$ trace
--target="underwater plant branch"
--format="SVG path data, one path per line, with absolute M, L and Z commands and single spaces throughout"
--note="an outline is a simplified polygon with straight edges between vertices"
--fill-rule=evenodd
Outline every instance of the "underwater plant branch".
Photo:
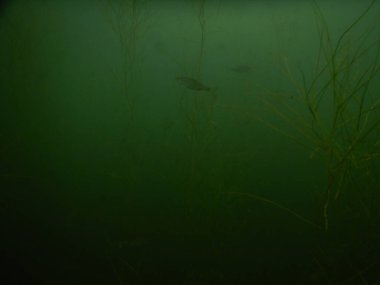
M 311 103 L 313 104 L 315 110 L 319 111 L 322 101 L 327 97 L 328 97 L 331 81 L 330 80 L 326 82 L 321 87 L 317 87 L 320 89 L 318 91 L 314 91 L 313 94 L 313 98 Z
M 371 69 L 371 73 L 369 77 L 365 83 L 363 83 L 364 87 L 363 96 L 362 94 L 361 98 L 357 122 L 356 129 L 359 130 L 363 113 L 364 103 L 366 93 L 367 94 L 370 83 L 375 77 L 378 73 L 380 69 L 378 65 L 380 50 L 380 46 L 379 44 L 377 51 L 375 60 Z
M 330 197 L 332 189 L 334 182 L 334 177 L 329 172 L 328 177 L 328 183 L 326 193 L 326 197 L 325 202 L 323 206 L 324 227 L 325 230 L 328 230 L 329 226 L 329 217 L 328 210 L 330 202 Z
M 346 56 L 347 60 L 348 60 L 347 65 L 345 68 L 348 72 L 352 69 L 353 65 L 357 62 L 373 48 L 376 46 L 379 47 L 380 39 L 380 37 L 376 37 L 378 38 L 372 42 L 368 44 L 367 43 L 371 36 L 373 31 L 377 28 L 378 28 L 378 23 L 380 19 L 380 13 L 373 22 L 373 24 L 364 32 L 357 36 L 355 40 L 355 44 L 357 44 L 356 48 L 354 49 L 352 44 L 349 40 L 346 44 L 347 45 L 354 50 L 351 55 L 347 54 Z M 347 58 L 351 58 L 350 60 Z
M 377 46 L 378 48 L 380 43 L 380 38 L 378 38 L 364 48 L 366 41 L 363 40 L 357 48 L 356 50 L 351 57 L 351 59 L 348 63 L 346 69 L 349 69 L 364 56 L 372 49 Z
M 344 87 L 346 83 L 350 83 L 353 80 L 360 83 L 361 81 L 352 77 L 351 70 L 355 69 L 354 68 L 355 63 L 358 62 L 361 57 L 365 55 L 375 46 L 379 47 L 380 39 L 379 39 L 370 44 L 364 49 L 363 50 L 362 45 L 364 45 L 363 41 L 352 56 L 346 55 L 345 58 L 346 64 L 341 63 L 343 64 L 339 68 L 338 73 L 338 77 L 340 73 L 345 73 L 341 76 L 344 76 L 345 81 L 344 82 L 340 82 L 340 88 Z M 377 63 L 377 57 L 378 50 L 376 53 L 375 59 L 376 58 L 375 62 L 373 65 L 374 67 Z
M 318 74 L 314 78 L 309 88 L 306 87 L 306 81 L 303 70 L 300 71 L 303 81 L 301 85 L 298 84 L 291 72 L 287 61 L 283 61 L 283 66 L 282 71 L 286 76 L 293 84 L 298 91 L 299 94 L 303 97 L 307 107 L 312 117 L 312 121 L 310 127 L 312 131 L 317 138 L 321 138 L 318 130 L 320 122 L 318 115 L 318 107 L 319 103 L 322 98 L 323 97 L 318 95 L 314 97 L 319 99 L 319 101 L 313 102 L 311 101 L 313 100 L 310 95 L 314 86 L 317 82 L 320 76 L 322 76 L 325 70 L 327 69 L 328 65 L 326 64 Z M 279 110 L 276 110 L 276 113 L 280 113 L 282 117 L 286 116 L 282 114 Z M 328 82 L 325 88 L 327 89 L 329 84 Z M 290 124 L 293 126 L 294 128 L 294 124 Z
M 312 103 L 311 104 L 310 95 L 309 97 L 311 88 L 307 88 L 306 80 L 304 72 L 301 70 L 300 70 L 303 86 L 305 101 L 307 102 L 305 102 L 308 108 L 308 109 L 312 116 L 312 123 L 314 126 L 314 123 L 318 121 L 317 115 Z
M 379 130 L 380 124 L 380 119 L 376 121 L 372 124 L 372 126 L 368 128 L 366 132 L 361 135 L 361 136 L 356 139 L 353 144 L 358 144 L 362 141 L 375 130 Z
M 347 175 L 347 172 L 350 170 L 345 169 L 341 175 L 340 176 L 340 177 L 337 188 L 335 192 L 334 200 L 335 199 L 336 201 L 339 197 L 343 189 L 343 183 L 346 179 Z
M 301 132 L 305 129 L 311 129 L 311 127 L 307 122 L 303 114 L 296 110 L 296 108 L 292 108 L 290 104 L 284 104 L 279 107 L 278 108 L 276 104 L 270 102 L 270 100 L 264 98 L 267 98 L 259 96 L 260 101 L 265 105 L 263 106 L 267 106 L 269 110 L 277 114 L 278 117 L 289 123 L 293 123 L 297 122 L 297 127 L 292 125 L 297 131 Z M 275 101 L 279 101 L 284 98 L 280 98 L 276 97 L 276 93 L 265 90 L 265 94 L 266 93 L 273 97 Z
M 365 100 L 362 98 L 365 97 L 365 92 L 366 92 L 365 88 L 369 85 L 369 83 L 372 79 L 373 78 L 368 78 L 364 83 L 363 81 L 366 76 L 366 74 L 369 70 L 369 69 L 365 72 L 364 72 L 360 78 L 356 80 L 357 82 L 356 86 L 355 86 L 351 92 L 349 92 L 349 90 L 345 88 L 344 84 L 341 84 L 341 88 L 346 90 L 342 90 L 342 92 L 347 92 L 348 95 L 345 98 L 343 97 L 341 102 L 339 103 L 339 107 L 343 107 L 348 105 L 352 99 L 355 99 L 356 95 L 360 92 L 363 87 L 365 91 L 361 93 L 359 97 L 359 106 L 361 100 Z
M 270 103 L 263 99 L 260 100 L 263 102 L 264 106 L 265 105 L 280 118 L 287 122 L 289 125 L 299 133 L 300 133 L 306 138 L 312 138 L 305 132 L 305 128 L 307 129 L 311 129 L 311 127 L 310 126 L 304 127 L 298 125 L 300 124 L 295 124 L 293 119 L 286 115 L 287 114 L 283 112 L 278 109 L 274 104 L 270 104 Z M 274 128 L 277 129 L 278 131 L 278 128 Z M 287 135 L 288 137 L 290 136 L 288 135 Z
M 368 91 L 369 86 L 369 82 L 368 80 L 368 84 L 364 85 L 364 89 L 360 97 L 359 109 L 357 117 L 356 126 L 356 131 L 360 131 L 362 123 L 363 113 L 364 106 L 365 102 L 366 95 Z M 362 126 L 365 127 L 365 124 Z M 363 121 L 366 122 L 366 121 L 367 120 Z
M 364 12 L 342 33 L 337 42 L 331 53 L 331 50 L 326 48 L 331 46 L 331 42 L 328 28 L 325 20 L 318 4 L 314 0 L 314 4 L 318 13 L 318 16 L 323 25 L 324 29 L 324 34 L 326 34 L 326 39 L 328 46 L 325 46 L 323 49 L 325 55 L 326 61 L 330 63 L 331 65 L 330 75 L 332 80 L 332 91 L 334 100 L 337 105 L 338 102 L 338 92 L 336 84 L 337 80 L 338 72 L 336 64 L 336 58 L 340 49 L 342 42 L 346 36 L 365 16 L 369 11 L 374 4 L 376 0 L 373 0 Z M 336 125 L 339 113 L 335 113 L 335 117 L 333 121 L 332 130 L 334 130 Z M 323 32 L 319 33 L 323 34 Z M 340 111 L 340 109 L 337 110 Z
M 342 281 L 340 284 L 344 285 L 345 284 L 352 284 L 352 281 L 359 277 L 362 279 L 363 274 L 367 272 L 371 269 L 379 264 L 380 260 L 380 259 L 376 259 L 378 260 L 374 260 L 372 263 L 368 265 L 364 268 L 360 270 L 355 272 L 355 274 L 354 274 L 348 278 Z M 362 280 L 365 285 L 367 285 L 369 284 L 366 280 Z
M 328 230 L 329 226 L 329 216 L 328 211 L 329 209 L 332 192 L 335 184 L 338 173 L 341 173 L 334 167 L 333 166 L 333 162 L 336 157 L 334 150 L 331 146 L 328 152 L 327 172 L 328 182 L 327 181 L 326 195 L 325 202 L 323 206 L 324 228 L 326 230 Z M 338 190 L 336 191 L 340 191 L 338 185 Z
M 316 11 L 314 10 L 315 17 L 314 17 L 316 20 L 316 24 L 319 37 L 319 44 L 318 53 L 316 58 L 315 69 L 314 73 L 319 74 L 323 73 L 325 68 L 327 65 L 321 68 L 320 67 L 322 61 L 323 51 L 323 46 L 324 42 L 323 39 L 324 35 L 322 31 L 321 30 L 320 24 L 317 19 L 318 19 L 317 14 L 316 16 Z M 313 81 L 317 81 L 319 76 L 317 76 L 319 75 L 315 76 Z M 313 84 L 313 82 L 311 85 L 312 88 Z M 321 71 L 317 71 L 321 69 Z
M 358 201 L 367 217 L 369 218 L 371 212 L 369 208 L 364 201 L 363 197 L 362 196 L 363 189 L 361 189 L 352 172 L 353 171 L 349 171 L 349 176 L 351 183 L 354 187 L 353 187 L 358 197 L 358 199 L 355 199 Z
M 304 131 L 300 130 L 302 132 L 301 134 L 303 139 L 300 139 L 295 136 L 292 135 L 287 132 L 282 130 L 277 126 L 276 125 L 269 122 L 261 117 L 255 112 L 249 111 L 251 112 L 248 112 L 249 116 L 252 116 L 253 118 L 274 131 L 288 138 L 298 144 L 308 149 L 310 148 L 310 143 L 314 142 L 313 141 L 312 137 L 306 134 Z M 241 114 L 242 110 L 239 109 L 237 114 Z M 270 107 L 270 103 L 265 102 L 265 104 L 269 104 Z M 308 143 L 307 140 L 311 140 Z M 230 111 L 230 108 L 227 109 Z M 304 141 L 306 138 L 306 142 Z M 234 111 L 236 110 L 231 109 Z M 274 112 L 277 112 L 277 108 L 276 111 Z M 294 125 L 293 123 L 292 126 Z
M 377 135 L 380 131 L 380 120 L 375 117 L 379 113 L 375 113 L 380 107 L 380 100 L 373 100 L 371 92 L 372 83 L 376 78 L 379 72 L 380 49 L 379 40 L 370 43 L 368 34 L 358 36 L 362 40 L 354 46 L 351 33 L 369 12 L 377 0 L 372 0 L 362 13 L 333 42 L 328 26 L 319 6 L 313 1 L 316 7 L 315 12 L 319 37 L 319 47 L 312 79 L 308 83 L 305 72 L 301 71 L 297 81 L 286 60 L 282 62 L 282 70 L 301 96 L 310 118 L 309 124 L 302 120 L 295 120 L 284 108 L 263 100 L 268 107 L 294 129 L 302 135 L 309 135 L 305 139 L 314 143 L 317 148 L 313 151 L 327 156 L 327 180 L 326 195 L 323 207 L 324 229 L 329 229 L 329 211 L 332 199 L 338 199 L 348 185 L 353 185 L 358 188 L 357 182 L 354 176 L 360 167 L 374 161 L 379 155 L 377 150 L 380 145 Z M 332 103 L 332 117 L 327 117 L 327 121 L 324 125 L 323 102 Z M 280 133 L 284 133 L 275 126 L 267 122 L 270 127 Z M 363 153 L 361 150 L 366 146 L 371 147 L 371 151 Z M 362 66 L 368 59 L 372 61 L 366 67 Z M 375 146 L 369 142 L 375 137 Z M 368 209 L 362 204 L 364 210 L 368 216 Z M 368 31 L 372 31 L 376 26 L 372 26 Z M 375 57 L 368 58 L 374 52 Z
M 367 172 L 370 175 L 366 175 L 372 178 L 371 185 L 370 190 L 371 188 L 370 196 L 369 215 L 369 222 L 368 224 L 370 231 L 372 227 L 374 220 L 374 216 L 373 214 L 375 210 L 375 206 L 377 202 L 376 199 L 376 188 L 375 186 L 379 180 L 378 179 L 375 174 L 375 165 L 374 160 L 370 160 L 370 164 L 368 168 L 369 168 Z
M 367 109 L 362 112 L 368 116 L 371 113 L 375 111 L 380 108 L 380 99 L 378 100 L 377 100 Z
M 347 109 L 350 104 L 352 100 L 358 100 L 357 104 L 360 106 L 357 112 L 356 120 L 357 120 L 355 124 L 352 124 L 353 127 L 356 127 L 352 130 L 358 133 L 366 127 L 372 107 L 364 111 L 364 100 L 366 95 L 368 91 L 369 84 L 373 78 L 369 78 L 366 82 L 362 83 L 358 86 L 347 96 L 343 100 L 338 107 L 337 111 L 340 113 L 340 117 L 342 121 L 342 125 L 346 125 L 346 130 L 348 126 L 348 123 L 354 119 L 354 115 L 349 115 Z M 350 119 L 346 120 L 343 118 L 347 115 Z M 345 92 L 349 93 L 348 90 Z M 356 94 L 359 93 L 361 94 Z
M 335 190 L 335 199 L 338 198 L 343 188 L 343 183 L 344 183 L 347 172 L 346 164 L 350 162 L 347 155 L 342 157 L 340 154 L 343 150 L 338 146 L 330 145 L 326 151 L 328 156 L 327 165 L 327 171 L 328 183 L 326 189 L 326 198 L 323 207 L 324 227 L 327 231 L 329 227 L 329 216 L 328 211 L 330 206 L 331 196 L 338 177 L 339 177 L 338 183 Z M 336 160 L 339 163 L 335 163 Z
M 360 125 L 361 119 L 362 109 L 364 105 L 365 100 L 365 96 L 367 92 L 368 88 L 368 84 L 371 78 L 364 83 L 362 83 L 362 79 L 366 76 L 368 70 L 363 73 L 361 77 L 357 82 L 357 86 L 350 95 L 345 98 L 341 96 L 341 88 L 345 89 L 344 88 L 344 84 L 340 83 L 339 79 L 337 78 L 339 70 L 336 70 L 335 58 L 333 58 L 332 63 L 332 69 L 331 73 L 332 83 L 332 91 L 334 100 L 335 110 L 333 122 L 331 130 L 335 132 L 338 121 L 344 112 L 351 100 L 364 86 L 364 90 L 361 94 L 359 101 L 360 101 L 359 105 L 359 109 L 357 123 L 357 131 Z
M 311 123 L 311 129 L 314 136 L 317 140 L 318 141 L 324 140 L 322 138 L 323 134 L 322 131 L 323 129 L 321 120 L 319 119 L 318 112 L 318 105 L 316 108 L 307 98 L 309 97 L 306 97 L 305 103 L 307 107 L 307 108 L 312 116 Z
M 356 146 L 366 139 L 367 136 L 372 133 L 373 130 L 379 126 L 380 126 L 380 120 L 378 120 L 362 135 L 361 136 L 357 136 L 352 143 L 348 146 L 346 150 L 342 155 L 338 161 L 333 167 L 333 169 L 337 170 L 338 169 L 345 163 L 346 163 L 353 151 Z
M 317 24 L 318 32 L 320 36 L 320 42 L 321 48 L 325 58 L 326 62 L 331 64 L 331 75 L 334 80 L 336 76 L 336 66 L 335 61 L 343 41 L 346 37 L 349 32 L 361 21 L 370 10 L 373 5 L 375 4 L 376 0 L 372 0 L 372 1 L 362 14 L 360 14 L 352 24 L 347 28 L 346 28 L 338 39 L 336 44 L 333 46 L 328 26 L 328 25 L 319 5 L 317 4 L 316 0 L 313 0 L 314 6 L 315 7 L 314 12 L 316 16 L 317 20 Z
M 292 215 L 298 219 L 302 221 L 319 230 L 323 229 L 322 228 L 321 226 L 314 222 L 306 218 L 294 211 L 278 203 L 258 195 L 246 192 L 232 191 L 228 191 L 230 192 L 223 192 L 227 194 L 234 195 L 245 196 L 271 205 L 284 211 Z
M 298 144 L 303 146 L 307 148 L 310 148 L 310 145 L 302 140 L 296 137 L 291 135 L 288 133 L 284 131 L 283 131 L 279 128 L 273 124 L 270 123 L 263 119 L 257 117 L 257 121 L 258 120 L 269 127 L 270 128 L 276 132 L 290 139 Z
M 298 82 L 291 71 L 290 66 L 289 66 L 287 57 L 284 57 L 280 62 L 280 70 L 283 75 L 290 81 L 297 91 L 297 92 L 301 94 L 302 92 L 302 84 L 299 84 Z
M 197 17 L 200 29 L 200 34 L 201 32 L 200 39 L 200 46 L 198 59 L 196 67 L 196 78 L 200 81 L 202 76 L 201 76 L 203 60 L 205 44 L 206 25 L 205 10 L 205 6 L 206 0 L 192 0 L 195 7 L 197 11 Z
M 333 55 L 334 59 L 337 54 L 342 42 L 348 33 L 365 17 L 368 13 L 374 4 L 375 4 L 376 0 L 372 0 L 370 4 L 367 7 L 356 19 L 341 35 L 338 40 L 336 45 L 332 57 Z
M 257 116 L 256 115 L 256 119 L 276 132 L 309 149 L 310 145 L 318 145 L 312 149 L 312 153 L 310 157 L 320 149 L 323 149 L 323 147 L 319 146 L 323 140 L 323 136 L 319 130 L 324 128 L 320 126 L 321 123 L 317 116 L 317 112 L 313 111 L 313 107 L 310 105 L 310 111 L 315 113 L 315 115 L 311 121 L 311 124 L 306 123 L 306 120 L 304 119 L 302 114 L 300 114 L 293 109 L 289 109 L 290 112 L 294 113 L 294 118 L 288 115 L 288 113 L 281 108 L 281 110 L 273 104 L 261 97 L 259 97 L 262 103 L 266 106 L 274 113 L 280 118 L 288 123 L 297 133 L 301 134 L 302 138 L 307 141 L 305 142 L 295 136 L 289 134 L 289 132 L 282 131 L 280 128 L 269 122 Z M 264 89 L 266 93 L 270 94 L 272 93 Z M 306 95 L 301 95 L 305 101 Z M 305 92 L 307 91 L 301 90 L 299 92 Z M 287 104 L 285 107 L 289 107 Z M 309 129 L 310 133 L 307 132 Z
M 325 59 L 325 62 L 328 63 L 329 61 L 329 57 L 332 53 L 332 45 L 330 33 L 327 22 L 319 5 L 318 5 L 316 0 L 313 0 L 314 10 L 313 10 L 315 15 L 316 23 L 319 36 L 320 48 L 319 52 L 321 56 L 323 55 Z
M 286 76 L 292 83 L 301 95 L 302 94 L 305 98 L 305 100 L 314 119 L 317 119 L 316 113 L 318 109 L 319 103 L 322 99 L 322 94 L 325 94 L 325 90 L 327 89 L 330 84 L 329 80 L 322 89 L 321 87 L 319 91 L 315 96 L 312 97 L 309 95 L 315 93 L 312 91 L 316 88 L 319 81 L 324 74 L 328 67 L 328 63 L 326 63 L 322 66 L 318 72 L 318 70 L 321 63 L 321 56 L 323 52 L 323 48 L 322 41 L 324 40 L 320 40 L 320 46 L 318 52 L 316 67 L 316 74 L 314 75 L 312 81 L 307 88 L 306 82 L 306 78 L 304 73 L 300 68 L 299 70 L 302 80 L 302 84 L 298 84 L 297 80 L 293 76 L 287 61 L 283 62 L 284 67 L 282 70 Z

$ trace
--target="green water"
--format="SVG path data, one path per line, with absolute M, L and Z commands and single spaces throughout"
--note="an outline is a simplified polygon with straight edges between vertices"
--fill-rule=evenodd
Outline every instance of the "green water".
M 379 180 L 380 130 L 380 31 L 378 25 L 380 10 L 379 1 L 219 1 L 213 0 L 163 1 L 18 1 L 4 5 L 0 17 L 0 247 L 3 284 L 354 284 L 377 284 L 380 280 L 380 184 Z

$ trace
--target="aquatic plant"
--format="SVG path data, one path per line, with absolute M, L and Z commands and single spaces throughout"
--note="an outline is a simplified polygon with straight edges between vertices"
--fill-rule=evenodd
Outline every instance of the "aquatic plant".
M 195 33 L 191 40 L 196 43 L 191 49 L 187 45 L 184 50 L 185 53 L 191 52 L 189 59 L 183 66 L 183 70 L 179 73 L 175 79 L 178 92 L 176 93 L 179 111 L 180 120 L 178 120 L 180 136 L 183 141 L 181 149 L 182 155 L 180 164 L 183 172 L 183 182 L 182 187 L 189 213 L 200 204 L 203 204 L 205 196 L 210 195 L 211 188 L 215 187 L 211 181 L 214 181 L 215 169 L 214 143 L 217 136 L 215 120 L 215 108 L 217 100 L 217 93 L 215 87 L 209 84 L 209 80 L 205 79 L 204 70 L 207 68 L 204 55 L 207 48 L 206 42 L 207 32 L 208 9 L 215 6 L 208 7 L 205 0 L 192 0 L 186 3 L 193 12 L 191 20 Z M 194 219 L 194 212 L 190 217 Z
M 141 69 L 144 51 L 143 38 L 146 34 L 151 20 L 151 8 L 149 0 L 125 0 L 121 1 L 105 0 L 99 0 L 103 3 L 102 12 L 109 27 L 111 36 L 114 36 L 115 60 L 115 64 L 112 68 L 111 72 L 111 80 L 116 80 L 115 85 L 118 91 L 113 99 L 117 100 L 116 105 L 119 106 L 122 117 L 120 122 L 122 129 L 120 136 L 117 140 L 117 144 L 119 151 L 117 160 L 118 170 L 106 170 L 114 174 L 109 176 L 113 179 L 123 180 L 130 188 L 137 187 L 143 182 L 142 178 L 144 151 L 148 144 L 143 135 L 145 131 L 141 126 L 142 122 L 141 118 L 143 111 L 141 107 L 144 102 L 139 97 L 142 93 L 140 88 L 139 81 L 143 79 Z
M 190 142 L 193 146 L 198 145 L 202 145 L 211 125 L 211 123 L 216 96 L 215 92 L 210 90 L 210 88 L 202 83 L 203 58 L 204 54 L 206 37 L 206 19 L 205 10 L 206 0 L 193 0 L 191 3 L 195 9 L 200 32 L 200 41 L 198 51 L 198 56 L 194 60 L 195 64 L 190 72 L 192 76 L 182 76 L 176 78 L 179 83 L 188 90 L 205 91 L 211 91 L 208 95 L 212 96 L 180 96 L 180 108 L 185 117 L 189 131 L 188 137 Z
M 272 128 L 299 143 L 312 149 L 311 158 L 317 157 L 324 158 L 326 163 L 327 179 L 322 212 L 325 230 L 329 229 L 329 209 L 333 202 L 349 191 L 355 196 L 359 204 L 358 209 L 370 219 L 373 206 L 371 197 L 365 201 L 364 196 L 373 197 L 377 180 L 375 169 L 375 164 L 380 156 L 380 108 L 379 85 L 375 85 L 380 73 L 380 35 L 378 26 L 379 14 L 368 24 L 368 17 L 374 6 L 376 1 L 372 0 L 363 12 L 335 39 L 332 34 L 325 18 L 319 5 L 314 0 L 314 9 L 318 32 L 319 46 L 315 64 L 312 70 L 298 69 L 298 74 L 292 70 L 291 65 L 286 58 L 281 62 L 282 70 L 294 87 L 296 91 L 283 92 L 289 98 L 293 98 L 297 100 L 279 100 L 276 92 L 268 92 L 275 100 L 262 99 L 263 103 L 283 121 L 288 124 L 288 128 L 282 128 L 269 122 L 265 122 Z M 301 102 L 301 107 L 294 102 Z M 293 132 L 289 132 L 289 128 L 293 128 Z
M 138 45 L 148 23 L 149 15 L 147 6 L 148 2 L 147 0 L 132 0 L 118 1 L 106 0 L 107 10 L 106 16 L 111 26 L 112 30 L 117 37 L 120 46 L 121 60 L 121 68 L 120 73 L 115 71 L 115 74 L 122 86 L 122 92 L 125 99 L 130 121 L 132 121 L 134 117 L 137 97 L 136 88 L 136 83 L 138 70 L 139 58 L 141 47 Z
M 197 16 L 201 33 L 200 44 L 199 55 L 198 66 L 197 71 L 198 79 L 201 79 L 201 74 L 202 66 L 204 51 L 205 44 L 206 26 L 205 8 L 206 0 L 193 0 L 193 4 L 195 5 L 197 12 Z

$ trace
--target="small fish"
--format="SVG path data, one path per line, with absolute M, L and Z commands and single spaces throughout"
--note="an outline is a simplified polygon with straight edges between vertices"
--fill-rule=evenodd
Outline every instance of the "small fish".
M 187 77 L 176 77 L 177 80 L 184 86 L 189 89 L 197 91 L 210 91 L 210 88 L 204 85 L 204 84 L 193 78 Z
M 246 65 L 242 64 L 243 65 L 238 65 L 230 69 L 233 71 L 237 73 L 250 73 L 252 71 L 252 67 L 250 65 Z

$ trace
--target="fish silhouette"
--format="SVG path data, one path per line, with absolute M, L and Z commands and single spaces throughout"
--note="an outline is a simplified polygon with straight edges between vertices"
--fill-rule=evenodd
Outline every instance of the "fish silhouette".
M 204 84 L 193 78 L 187 77 L 176 77 L 177 80 L 184 86 L 189 89 L 197 91 L 210 91 L 210 88 L 204 85 Z
M 230 69 L 233 71 L 237 73 L 250 73 L 252 71 L 252 67 L 250 65 L 246 65 L 243 64 L 239 65 L 238 65 Z

